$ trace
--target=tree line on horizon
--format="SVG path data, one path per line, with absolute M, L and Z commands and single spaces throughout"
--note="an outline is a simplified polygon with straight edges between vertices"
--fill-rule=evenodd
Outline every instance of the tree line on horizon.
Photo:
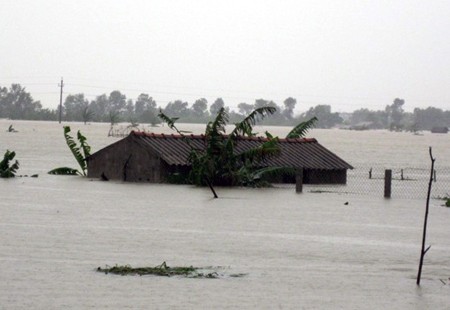
M 412 113 L 404 111 L 405 100 L 397 98 L 383 110 L 370 110 L 366 108 L 362 108 L 349 113 L 342 113 L 332 112 L 331 105 L 321 104 L 309 108 L 306 112 L 297 115 L 293 114 L 297 102 L 296 98 L 288 97 L 280 105 L 271 100 L 257 99 L 253 104 L 239 103 L 236 111 L 227 107 L 223 99 L 218 98 L 210 104 L 205 98 L 199 98 L 191 104 L 182 100 L 171 101 L 165 107 L 161 106 L 148 94 L 142 93 L 134 100 L 130 98 L 118 90 L 114 90 L 109 95 L 105 94 L 98 95 L 94 100 L 88 100 L 83 93 L 67 95 L 63 103 L 62 116 L 62 121 L 97 122 L 107 122 L 112 124 L 123 122 L 149 124 L 155 125 L 161 122 L 158 116 L 159 110 L 171 117 L 180 117 L 180 121 L 187 123 L 206 123 L 215 117 L 221 108 L 225 108 L 229 116 L 231 123 L 239 122 L 251 111 L 258 108 L 267 106 L 277 108 L 275 112 L 270 119 L 265 119 L 261 124 L 291 126 L 314 117 L 319 118 L 315 128 L 328 128 L 339 127 L 359 129 L 387 129 L 399 131 L 406 130 L 410 131 L 429 130 L 433 127 L 450 127 L 450 111 L 429 106 L 427 109 L 415 108 Z M 39 101 L 35 101 L 30 93 L 19 84 L 12 84 L 9 88 L 0 86 L 0 118 L 15 120 L 46 120 L 57 121 L 59 117 L 59 107 L 55 109 L 43 108 Z

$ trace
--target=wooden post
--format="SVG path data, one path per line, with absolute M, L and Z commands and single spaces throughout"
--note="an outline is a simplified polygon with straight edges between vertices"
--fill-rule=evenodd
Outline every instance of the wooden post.
M 302 193 L 303 181 L 303 168 L 300 168 L 296 169 L 296 193 Z
M 392 170 L 390 169 L 386 169 L 385 172 L 384 197 L 387 198 L 391 198 L 391 193 L 392 175 Z

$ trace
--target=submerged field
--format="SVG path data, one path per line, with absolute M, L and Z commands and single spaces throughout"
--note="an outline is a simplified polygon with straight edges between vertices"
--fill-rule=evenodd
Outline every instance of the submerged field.
M 14 122 L 17 133 L 0 132 L 0 150 L 16 150 L 21 166 L 19 174 L 39 174 L 39 178 L 0 179 L 0 275 L 0 308 L 67 309 L 103 308 L 118 309 L 172 308 L 309 309 L 446 309 L 450 303 L 450 208 L 441 207 L 442 201 L 433 199 L 430 212 L 428 243 L 432 246 L 425 259 L 421 288 L 415 286 L 420 249 L 424 208 L 424 200 L 390 199 L 371 196 L 307 192 L 297 195 L 292 188 L 250 189 L 218 188 L 219 199 L 213 199 L 209 189 L 189 186 L 103 182 L 80 177 L 49 176 L 44 172 L 61 165 L 76 166 L 64 142 L 61 125 L 56 123 Z M 426 146 L 432 143 L 438 160 L 444 161 L 449 144 L 448 136 L 401 137 L 408 139 L 403 149 L 393 150 L 390 141 L 399 137 L 398 133 L 376 132 L 362 133 L 318 130 L 311 133 L 323 144 L 351 163 L 378 159 L 385 162 L 426 164 L 428 154 Z M 241 277 L 223 277 L 215 279 L 173 277 L 105 275 L 96 271 L 97 267 L 124 265 L 147 267 L 159 265 L 164 261 L 171 266 L 191 266 L 212 267 L 223 275 L 246 274 Z M 97 124 L 87 126 L 72 124 L 73 128 L 81 128 L 95 151 L 118 139 L 106 137 L 109 125 Z M 7 128 L 10 122 L 0 120 L 0 128 Z M 370 149 L 379 151 L 370 158 Z

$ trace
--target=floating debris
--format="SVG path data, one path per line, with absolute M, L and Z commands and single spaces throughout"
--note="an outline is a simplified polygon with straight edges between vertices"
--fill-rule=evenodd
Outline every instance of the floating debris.
M 141 276 L 145 275 L 166 276 L 166 277 L 179 276 L 190 278 L 206 278 L 211 279 L 227 277 L 226 275 L 220 274 L 216 271 L 208 272 L 201 272 L 208 269 L 210 270 L 214 267 L 202 267 L 204 268 L 190 266 L 188 267 L 169 267 L 164 261 L 162 264 L 154 267 L 140 267 L 134 268 L 129 265 L 117 266 L 111 267 L 107 266 L 104 268 L 98 267 L 97 270 L 98 272 L 102 272 L 106 274 L 110 273 L 125 276 L 126 275 L 137 275 Z M 241 273 L 239 274 L 233 274 L 227 276 L 229 277 L 242 277 L 246 274 Z

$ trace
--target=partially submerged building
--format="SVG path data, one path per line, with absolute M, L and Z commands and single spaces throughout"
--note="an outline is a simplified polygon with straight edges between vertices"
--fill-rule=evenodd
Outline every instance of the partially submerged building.
M 447 133 L 449 132 L 449 128 L 448 127 L 444 127 L 442 126 L 440 127 L 434 127 L 431 129 L 431 133 Z
M 177 175 L 187 176 L 191 168 L 188 158 L 192 148 L 186 142 L 187 138 L 190 145 L 200 150 L 205 148 L 205 135 L 172 135 L 137 132 L 132 131 L 130 135 L 98 151 L 87 158 L 88 172 L 88 177 L 138 182 L 163 183 L 170 181 L 172 176 Z M 280 167 L 303 168 L 303 184 L 345 184 L 347 179 L 347 170 L 353 168 L 352 166 L 318 143 L 316 139 L 279 139 L 280 154 L 265 160 L 259 165 L 263 167 Z M 240 137 L 236 146 L 236 152 L 242 152 L 262 144 L 268 139 L 260 137 Z M 288 178 L 277 180 L 281 182 L 293 181 Z

